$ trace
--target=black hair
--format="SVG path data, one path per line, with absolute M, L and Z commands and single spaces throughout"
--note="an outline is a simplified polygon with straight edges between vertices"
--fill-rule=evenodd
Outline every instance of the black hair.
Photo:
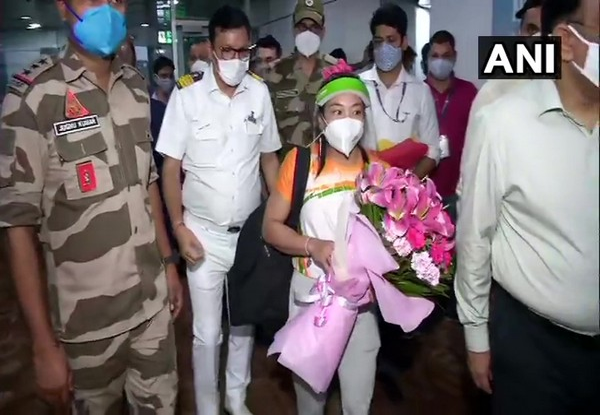
M 402 63 L 404 67 L 407 71 L 412 72 L 416 58 L 418 56 L 415 50 L 410 46 L 408 46 L 404 52 L 402 56 Z
M 277 58 L 280 58 L 282 54 L 282 49 L 281 44 L 270 34 L 266 36 L 259 39 L 256 43 L 256 47 L 258 48 L 275 49 L 276 51 Z
M 326 164 L 327 152 L 329 145 L 318 125 L 319 116 L 324 116 L 325 105 L 321 106 L 323 107 L 315 106 L 315 114 L 313 122 L 313 131 L 314 137 L 319 137 L 318 142 L 318 166 L 316 176 L 319 176 Z M 325 80 L 321 86 L 322 88 L 329 83 L 335 80 L 343 78 L 349 78 L 360 79 L 360 77 L 353 73 L 339 73 L 341 74 L 336 74 Z M 364 162 L 368 162 L 368 155 L 365 149 L 359 145 L 358 147 Z
M 577 12 L 582 5 L 583 0 L 544 0 L 541 11 L 541 17 L 542 35 L 548 35 L 552 33 L 557 24 L 567 21 Z
M 448 31 L 444 30 L 440 30 L 440 31 L 435 32 L 432 36 L 429 42 L 431 44 L 440 44 L 449 43 L 453 50 L 454 49 L 455 49 L 456 44 L 455 37 Z
M 251 36 L 251 26 L 248 17 L 242 9 L 229 5 L 224 5 L 215 11 L 210 20 L 209 25 L 209 38 L 211 43 L 214 43 L 217 34 L 217 30 L 221 31 L 242 28 L 246 29 L 249 37 Z
M 431 47 L 430 43 L 427 43 L 422 47 L 421 52 L 421 68 L 425 76 L 428 74 L 428 57 Z
M 337 59 L 341 59 L 347 62 L 347 56 L 343 49 L 341 48 L 335 48 L 329 55 Z
M 173 61 L 169 58 L 165 56 L 160 56 L 154 61 L 153 66 L 153 73 L 157 75 L 159 71 L 166 67 L 168 67 L 174 70 L 175 68 Z
M 402 37 L 407 36 L 408 20 L 406 12 L 398 5 L 390 3 L 386 3 L 377 9 L 372 16 L 370 23 L 370 30 L 372 35 L 374 35 L 377 27 L 383 25 L 395 28 Z

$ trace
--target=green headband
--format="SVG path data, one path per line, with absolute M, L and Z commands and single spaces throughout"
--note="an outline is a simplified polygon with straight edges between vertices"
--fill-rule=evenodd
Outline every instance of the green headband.
M 366 85 L 361 79 L 352 77 L 341 77 L 330 82 L 323 86 L 319 91 L 316 97 L 316 104 L 320 107 L 324 105 L 333 98 L 343 93 L 354 93 L 360 97 L 367 107 L 370 104 L 369 95 Z

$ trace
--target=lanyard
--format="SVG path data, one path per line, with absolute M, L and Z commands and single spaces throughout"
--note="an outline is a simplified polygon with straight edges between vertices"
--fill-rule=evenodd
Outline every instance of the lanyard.
M 407 87 L 407 83 L 405 82 L 402 83 L 402 89 L 401 96 L 396 112 L 395 118 L 389 115 L 384 106 L 379 89 L 378 85 L 375 81 L 375 89 L 378 100 L 381 107 L 384 113 L 388 118 L 394 122 L 399 123 L 403 123 L 406 121 L 407 117 L 406 115 L 402 121 L 399 119 L 400 109 L 402 104 L 405 97 Z M 405 112 L 405 115 L 409 114 Z
M 441 123 L 445 118 L 448 108 L 450 102 L 454 91 L 452 87 L 446 96 L 445 100 L 440 113 L 439 118 L 439 122 Z M 433 91 L 433 87 L 430 86 L 432 90 Z

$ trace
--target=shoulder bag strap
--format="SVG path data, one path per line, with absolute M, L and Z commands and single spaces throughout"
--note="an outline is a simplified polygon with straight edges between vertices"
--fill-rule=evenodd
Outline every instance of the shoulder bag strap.
M 294 229 L 297 229 L 299 225 L 300 214 L 303 204 L 306 187 L 310 168 L 311 154 L 311 148 L 297 147 L 297 150 L 295 163 L 293 187 L 290 213 L 286 222 L 287 225 Z

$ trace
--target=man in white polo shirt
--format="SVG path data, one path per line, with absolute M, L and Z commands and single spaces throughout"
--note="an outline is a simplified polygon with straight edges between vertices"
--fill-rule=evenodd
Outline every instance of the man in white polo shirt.
M 188 263 L 188 280 L 193 313 L 193 363 L 197 413 L 201 415 L 218 415 L 220 406 L 218 380 L 224 282 L 227 274 L 233 263 L 240 229 L 249 216 L 261 203 L 260 169 L 262 169 L 268 189 L 274 189 L 279 167 L 276 152 L 281 146 L 269 92 L 263 81 L 247 73 L 250 55 L 250 24 L 244 12 L 231 6 L 223 6 L 210 18 L 209 33 L 213 54 L 212 63 L 204 74 L 194 73 L 179 80 L 167 107 L 156 150 L 165 155 L 163 170 L 163 189 L 170 216 L 182 255 Z M 230 327 L 226 376 L 225 409 L 232 415 L 250 415 L 245 405 L 246 389 L 250 381 L 250 363 L 253 347 L 252 327 Z M 180 165 L 186 173 L 182 191 L 180 185 Z
M 372 105 L 367 114 L 367 127 L 362 145 L 371 150 L 386 150 L 409 138 L 413 138 L 429 146 L 428 154 L 417 165 L 414 171 L 421 178 L 432 172 L 440 158 L 440 136 L 434 100 L 428 85 L 410 73 L 405 67 L 406 60 L 403 55 L 408 46 L 407 32 L 408 18 L 401 6 L 389 3 L 376 10 L 370 22 L 370 28 L 373 38 L 375 66 L 359 75 L 368 88 Z
M 558 80 L 531 80 L 474 113 L 464 158 L 461 209 L 457 229 L 457 271 L 455 285 L 460 319 L 464 325 L 471 372 L 477 385 L 492 395 L 494 414 L 526 415 L 539 414 L 549 415 L 600 414 L 600 400 L 596 397 L 600 383 L 599 239 L 599 121 L 600 101 L 598 66 L 599 0 L 545 0 L 542 11 L 543 34 L 562 37 L 562 78 Z

